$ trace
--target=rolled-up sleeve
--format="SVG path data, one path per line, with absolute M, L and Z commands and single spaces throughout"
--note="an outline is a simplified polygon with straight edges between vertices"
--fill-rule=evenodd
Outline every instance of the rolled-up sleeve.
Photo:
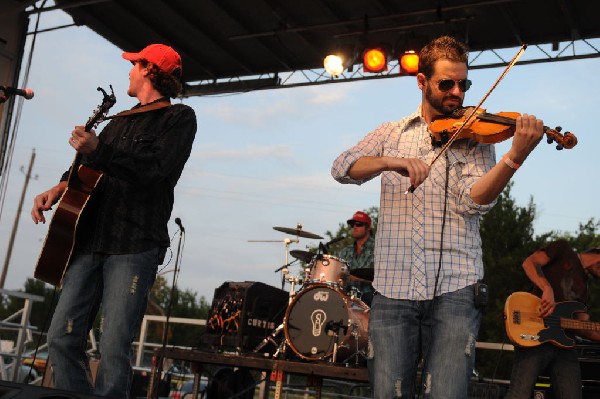
M 355 184 L 360 185 L 372 179 L 381 173 L 378 173 L 364 179 L 358 180 L 351 178 L 348 174 L 350 169 L 360 158 L 368 156 L 373 157 L 383 156 L 383 144 L 388 136 L 393 127 L 391 123 L 384 123 L 365 137 L 353 147 L 345 151 L 337 157 L 333 164 L 331 171 L 332 177 L 337 181 L 343 184 Z
M 470 150 L 473 162 L 463 165 L 462 172 L 460 200 L 458 202 L 458 207 L 457 212 L 470 215 L 483 215 L 493 208 L 496 203 L 497 199 L 494 199 L 491 203 L 482 205 L 474 202 L 470 194 L 473 185 L 495 165 L 495 146 L 488 144 L 477 144 Z

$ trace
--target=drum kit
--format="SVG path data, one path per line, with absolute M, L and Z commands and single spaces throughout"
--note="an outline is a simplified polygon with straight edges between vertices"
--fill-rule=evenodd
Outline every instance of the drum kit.
M 362 269 L 350 270 L 348 263 L 344 260 L 328 254 L 328 245 L 339 240 L 334 240 L 324 245 L 319 243 L 319 251 L 315 253 L 299 250 L 290 250 L 289 254 L 306 265 L 298 275 L 292 275 L 287 268 L 296 261 L 287 263 L 275 271 L 282 273 L 282 281 L 290 283 L 289 301 L 282 324 L 253 351 L 258 352 L 269 342 L 279 346 L 274 357 L 285 354 L 288 346 L 300 359 L 312 361 L 325 360 L 334 363 L 364 365 L 367 355 L 368 339 L 367 334 L 370 307 L 361 300 L 361 293 L 354 287 L 350 288 L 347 283 L 354 281 L 370 283 L 373 279 L 373 273 Z M 320 236 L 306 231 L 299 224 L 296 228 L 272 227 L 278 231 L 295 235 L 297 239 L 288 241 L 298 242 L 298 237 L 314 239 L 324 239 Z M 276 339 L 283 332 L 285 337 L 283 343 Z

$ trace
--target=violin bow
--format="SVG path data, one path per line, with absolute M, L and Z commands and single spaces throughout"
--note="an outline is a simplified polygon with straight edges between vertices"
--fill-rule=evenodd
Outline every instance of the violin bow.
M 439 158 L 458 137 L 464 128 L 471 120 L 475 115 L 477 111 L 483 104 L 501 81 L 517 62 L 527 48 L 527 44 L 522 44 L 522 45 L 518 52 L 508 64 L 504 70 L 491 87 L 468 116 L 466 118 L 461 125 L 442 147 L 440 151 L 429 164 L 430 168 Z M 408 190 L 404 193 L 405 195 L 414 192 L 415 188 L 411 185 Z

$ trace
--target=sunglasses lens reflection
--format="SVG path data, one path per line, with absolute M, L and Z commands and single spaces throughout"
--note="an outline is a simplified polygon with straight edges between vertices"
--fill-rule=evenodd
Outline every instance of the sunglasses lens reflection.
M 472 82 L 469 80 L 462 80 L 456 81 L 449 79 L 444 79 L 439 82 L 438 86 L 441 91 L 448 91 L 452 89 L 456 85 L 454 84 L 458 84 L 459 88 L 462 92 L 466 92 L 471 86 Z

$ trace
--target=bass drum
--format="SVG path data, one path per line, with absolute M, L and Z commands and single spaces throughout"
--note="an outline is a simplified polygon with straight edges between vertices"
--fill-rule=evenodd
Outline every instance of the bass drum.
M 359 299 L 349 297 L 326 284 L 313 284 L 307 288 L 299 292 L 287 308 L 284 320 L 284 330 L 286 341 L 292 350 L 301 358 L 307 360 L 319 360 L 332 357 L 337 346 L 335 361 L 344 363 L 351 362 L 362 362 L 366 357 L 368 341 L 368 327 L 369 307 Z

